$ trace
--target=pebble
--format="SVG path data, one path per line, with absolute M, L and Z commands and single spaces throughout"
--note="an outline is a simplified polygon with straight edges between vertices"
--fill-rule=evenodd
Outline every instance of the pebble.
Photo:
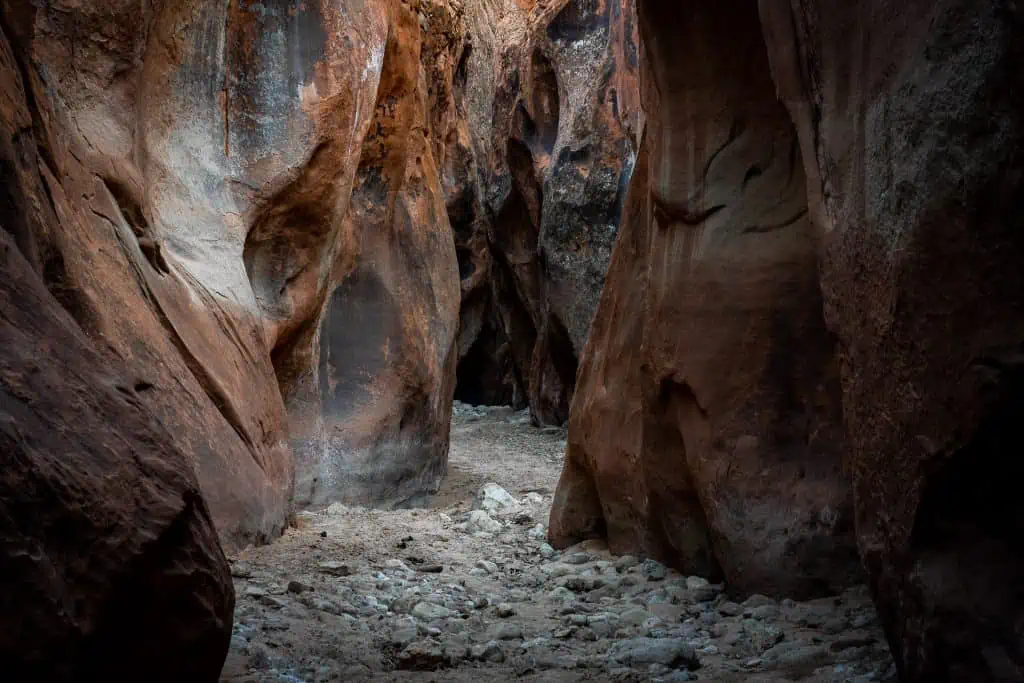
M 493 639 L 498 641 L 521 639 L 523 635 L 522 627 L 516 623 L 510 622 L 498 622 L 491 627 L 488 631 L 489 636 Z
M 482 569 L 485 572 L 489 574 L 495 574 L 498 572 L 498 568 L 497 564 L 491 561 L 482 559 L 476 562 L 476 568 Z
M 666 575 L 666 567 L 659 562 L 649 559 L 641 563 L 641 573 L 650 581 L 661 581 L 665 579 Z
M 478 493 L 473 506 L 475 510 L 484 511 L 493 517 L 497 517 L 514 514 L 520 511 L 519 503 L 509 492 L 499 485 L 492 482 L 484 485 Z
M 436 620 L 451 617 L 454 613 L 450 610 L 442 606 L 423 601 L 416 603 L 411 612 L 412 615 L 425 620 Z
M 615 643 L 612 647 L 610 653 L 610 658 L 618 663 L 630 666 L 657 663 L 672 667 L 685 666 L 692 669 L 699 668 L 699 661 L 693 648 L 685 640 L 676 638 L 636 638 Z
M 500 523 L 493 519 L 484 510 L 473 510 L 470 514 L 467 525 L 467 530 L 471 533 L 485 533 L 492 534 L 501 531 L 502 527 Z
M 515 615 L 516 611 L 510 604 L 506 603 L 502 603 L 497 605 L 495 609 L 495 614 L 500 618 L 509 618 Z
M 319 563 L 318 567 L 321 572 L 334 576 L 343 577 L 351 575 L 351 570 L 350 565 L 335 561 L 327 561 Z
M 503 663 L 505 660 L 505 655 L 499 643 L 495 639 L 483 644 L 474 645 L 471 651 L 471 657 L 475 660 L 492 663 Z

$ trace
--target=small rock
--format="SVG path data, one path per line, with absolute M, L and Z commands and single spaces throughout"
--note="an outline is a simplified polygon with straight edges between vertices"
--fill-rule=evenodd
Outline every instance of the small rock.
M 305 592 L 312 591 L 313 587 L 295 580 L 290 580 L 287 585 L 287 592 L 295 594 L 301 594 Z
M 622 622 L 629 625 L 640 626 L 651 616 L 647 610 L 641 607 L 635 607 L 622 612 L 621 617 L 620 616 Z
M 547 533 L 545 528 L 543 524 L 537 524 L 526 533 L 530 538 L 537 539 L 542 539 L 546 537 Z
M 443 566 L 438 564 L 424 564 L 416 567 L 416 571 L 423 573 L 443 573 Z
M 442 606 L 427 602 L 421 601 L 414 606 L 411 612 L 412 615 L 425 620 L 430 621 L 452 617 L 454 613 L 450 610 Z
M 498 568 L 497 564 L 488 560 L 481 559 L 477 561 L 475 566 L 480 569 L 484 570 L 487 574 L 495 574 L 498 572 Z
M 488 632 L 491 639 L 498 640 L 514 640 L 523 638 L 523 632 L 520 625 L 510 622 L 499 622 L 491 627 Z
M 343 577 L 351 575 L 351 570 L 349 565 L 335 561 L 327 561 L 319 563 L 318 567 L 321 572 L 334 576 Z
M 500 532 L 502 528 L 501 524 L 492 518 L 484 510 L 473 510 L 470 514 L 466 529 L 471 533 L 477 533 L 482 532 L 491 534 Z
M 519 512 L 519 505 L 515 498 L 506 490 L 497 484 L 493 483 L 487 483 L 479 491 L 473 505 L 474 510 L 484 511 L 494 517 L 509 515 Z
M 231 565 L 231 576 L 234 578 L 250 578 L 252 575 L 252 569 L 250 565 L 244 562 L 240 561 Z
M 650 581 L 660 581 L 665 579 L 666 573 L 666 567 L 659 562 L 649 559 L 641 563 L 641 573 Z
M 341 503 L 333 503 L 328 506 L 327 511 L 328 516 L 343 516 L 349 512 L 349 508 Z
M 784 640 L 784 633 L 779 627 L 773 624 L 759 621 L 752 619 L 748 619 L 743 621 L 743 629 L 747 634 L 751 647 L 758 653 L 764 652 Z
M 686 587 L 695 602 L 707 602 L 713 600 L 718 593 L 707 580 L 702 577 L 696 576 L 689 576 L 686 580 Z
M 593 559 L 588 553 L 582 552 L 576 552 L 578 553 L 573 553 L 563 558 L 563 560 L 566 564 L 573 565 L 581 565 L 589 562 Z
M 614 566 L 617 572 L 622 573 L 638 564 L 638 561 L 636 557 L 632 555 L 624 555 L 615 560 Z
M 747 610 L 751 618 L 763 620 L 773 620 L 779 617 L 779 609 L 777 605 L 773 604 L 765 604 Z
M 822 630 L 829 635 L 837 635 L 847 630 L 848 624 L 846 620 L 840 617 L 830 619 L 826 620 L 822 626 Z
M 397 656 L 397 665 L 399 669 L 425 671 L 438 669 L 446 663 L 446 656 L 440 643 L 429 639 L 416 641 L 406 646 Z
M 418 630 L 415 625 L 405 625 L 392 631 L 391 635 L 389 639 L 391 644 L 399 648 L 404 648 L 416 639 L 418 635 Z
M 263 587 L 255 585 L 250 585 L 245 588 L 244 593 L 245 597 L 259 598 L 267 595 L 267 591 Z
M 496 606 L 495 613 L 500 618 L 508 618 L 514 616 L 516 613 L 515 609 L 509 604 L 503 603 Z
M 554 556 L 555 552 L 554 548 L 547 543 L 542 543 L 540 546 L 539 551 L 542 557 L 546 559 L 550 559 Z
M 532 515 L 526 512 L 518 512 L 513 519 L 514 523 L 519 526 L 525 526 L 533 522 L 533 518 Z
M 612 647 L 609 655 L 612 660 L 622 665 L 633 666 L 656 663 L 675 668 L 681 666 L 685 666 L 690 669 L 699 668 L 700 664 L 694 649 L 682 638 L 636 638 L 615 643 Z
M 718 611 L 721 615 L 734 617 L 742 615 L 744 609 L 738 604 L 731 601 L 727 601 L 718 606 Z
M 485 662 L 496 663 L 503 663 L 505 659 L 505 655 L 497 641 L 492 640 L 484 644 L 475 645 L 471 650 L 471 657 L 476 660 Z

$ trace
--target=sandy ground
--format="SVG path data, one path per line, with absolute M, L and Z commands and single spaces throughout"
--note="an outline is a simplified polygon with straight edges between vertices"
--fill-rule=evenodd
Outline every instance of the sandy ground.
M 804 603 L 753 596 L 737 605 L 718 587 L 641 559 L 612 557 L 598 541 L 557 552 L 545 543 L 547 517 L 565 446 L 564 429 L 534 429 L 525 413 L 456 404 L 448 478 L 426 509 L 381 511 L 335 505 L 319 513 L 301 513 L 298 526 L 272 545 L 247 550 L 232 560 L 238 597 L 232 646 L 221 680 L 234 683 L 349 681 L 754 681 L 855 681 L 894 680 L 890 658 L 865 589 L 854 589 L 840 596 Z

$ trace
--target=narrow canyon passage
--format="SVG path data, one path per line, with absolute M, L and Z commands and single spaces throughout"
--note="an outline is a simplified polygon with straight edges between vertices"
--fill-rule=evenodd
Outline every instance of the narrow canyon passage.
M 565 448 L 565 429 L 532 427 L 527 411 L 455 403 L 449 473 L 438 495 L 423 509 L 388 511 L 333 505 L 324 511 L 301 513 L 297 525 L 273 544 L 245 550 L 231 558 L 237 600 L 231 650 L 221 680 L 234 683 L 349 681 L 751 681 L 895 681 L 892 662 L 866 588 L 853 588 L 836 597 L 803 602 L 776 601 L 755 594 L 739 604 L 730 600 L 724 586 L 682 575 L 655 562 L 611 556 L 602 542 L 591 541 L 557 552 L 546 543 L 548 513 Z

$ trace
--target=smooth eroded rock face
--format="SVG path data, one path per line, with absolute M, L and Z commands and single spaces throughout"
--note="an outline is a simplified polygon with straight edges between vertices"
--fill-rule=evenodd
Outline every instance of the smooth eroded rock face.
M 635 14 L 632 3 L 564 1 L 546 5 L 507 2 L 487 11 L 475 8 L 468 14 L 472 49 L 464 53 L 466 81 L 457 94 L 469 126 L 458 148 L 471 157 L 469 181 L 456 171 L 446 186 L 459 255 L 463 296 L 459 349 L 460 365 L 457 397 L 467 402 L 528 404 L 535 422 L 558 425 L 567 419 L 578 363 L 609 261 L 641 125 L 639 116 Z
M 615 551 L 648 553 L 692 573 L 725 578 L 732 591 L 806 597 L 837 590 L 856 580 L 858 569 L 852 531 L 852 496 L 843 472 L 838 373 L 832 339 L 825 327 L 817 275 L 817 234 L 808 218 L 804 175 L 796 131 L 776 95 L 755 9 L 736 2 L 680 11 L 670 2 L 645 2 L 638 9 L 645 48 L 643 93 L 648 120 L 613 262 L 582 365 L 570 425 L 570 445 L 552 516 L 551 539 L 561 547 L 591 534 L 606 534 Z M 752 49 L 741 51 L 715 37 L 726 32 Z
M 775 79 L 801 135 L 815 211 L 826 235 L 821 271 L 828 323 L 842 348 L 843 401 L 856 503 L 859 546 L 903 681 L 1024 681 L 1024 535 L 1024 510 L 1016 483 L 1024 474 L 1020 420 L 1024 406 L 1024 205 L 1020 202 L 1024 183 L 1024 98 L 1024 14 L 1019 6 L 970 0 L 898 3 L 879 0 L 845 3 L 822 1 L 813 3 L 761 2 L 761 11 Z
M 44 176 L 59 215 L 76 217 L 45 236 L 41 266 L 56 283 L 51 287 L 86 332 L 110 345 L 146 390 L 141 397 L 176 436 L 194 466 L 224 542 L 231 546 L 274 538 L 282 529 L 294 499 L 300 506 L 340 500 L 374 504 L 399 504 L 437 488 L 446 458 L 459 303 L 457 267 L 438 169 L 452 104 L 438 93 L 450 87 L 462 33 L 460 11 L 448 2 L 418 3 L 388 0 L 272 5 L 243 2 L 118 3 L 108 7 L 48 5 L 38 10 L 19 0 L 4 9 L 25 77 L 38 102 L 33 120 L 43 142 Z

